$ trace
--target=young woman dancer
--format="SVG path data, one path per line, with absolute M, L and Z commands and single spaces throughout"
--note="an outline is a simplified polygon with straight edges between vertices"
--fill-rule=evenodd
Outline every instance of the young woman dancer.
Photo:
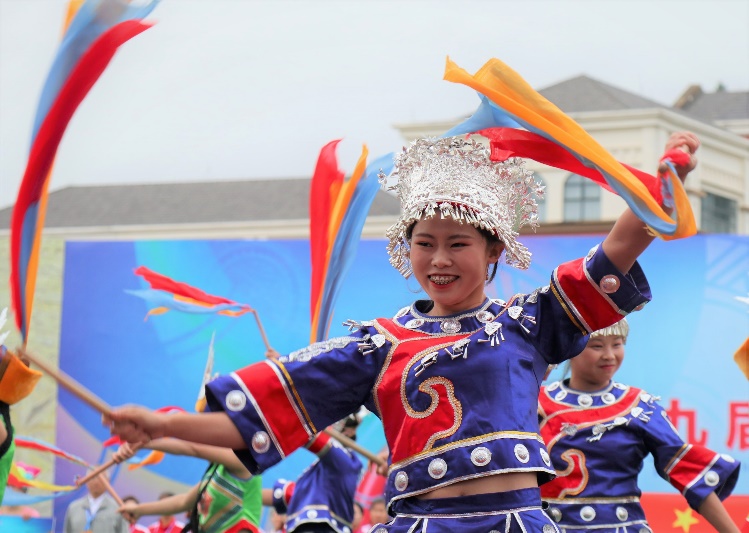
M 349 323 L 351 335 L 318 343 L 273 361 L 264 361 L 218 378 L 206 386 L 210 413 L 161 415 L 139 407 L 119 408 L 105 421 L 114 433 L 134 443 L 166 435 L 233 448 L 251 472 L 263 471 L 309 441 L 312 435 L 364 405 L 382 418 L 390 453 L 390 467 L 386 491 L 392 522 L 375 527 L 374 533 L 432 531 L 552 533 L 557 528 L 542 510 L 539 486 L 555 473 L 538 429 L 537 408 L 539 388 L 548 365 L 574 357 L 584 349 L 588 333 L 613 324 L 651 299 L 648 284 L 636 260 L 654 238 L 629 208 L 620 217 L 605 240 L 580 259 L 559 265 L 551 274 L 550 284 L 506 301 L 486 297 L 484 284 L 493 277 L 503 251 L 508 264 L 527 269 L 531 253 L 517 241 L 517 229 L 524 223 L 535 223 L 537 184 L 518 161 L 491 162 L 488 149 L 473 139 L 417 140 L 397 158 L 394 173 L 403 214 L 388 232 L 390 262 L 405 276 L 414 275 L 429 297 L 400 310 L 391 318 Z M 692 155 L 700 143 L 692 133 L 678 133 L 669 138 L 666 149 L 682 147 Z M 377 297 L 377 289 L 362 280 L 360 298 Z M 695 159 L 677 169 L 682 179 L 694 167 Z

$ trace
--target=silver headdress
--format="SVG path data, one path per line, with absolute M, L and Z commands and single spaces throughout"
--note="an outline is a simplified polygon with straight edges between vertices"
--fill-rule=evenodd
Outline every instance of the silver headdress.
M 418 139 L 397 156 L 391 177 L 397 179 L 397 184 L 390 189 L 396 190 L 402 209 L 401 217 L 386 233 L 389 243 L 387 248 L 391 264 L 406 278 L 411 275 L 410 248 L 407 236 L 408 228 L 423 216 L 429 218 L 439 213 L 442 218 L 450 217 L 461 223 L 466 222 L 496 235 L 504 243 L 506 264 L 526 270 L 530 263 L 530 251 L 516 240 L 519 228 L 527 224 L 534 228 L 538 225 L 536 198 L 542 196 L 543 188 L 524 167 L 521 159 L 513 159 L 503 162 L 491 162 L 488 148 L 476 140 L 460 138 Z M 384 184 L 387 177 L 381 174 L 380 181 Z
M 629 327 L 628 323 L 626 319 L 623 319 L 618 322 L 612 325 L 602 329 L 595 331 L 590 334 L 590 337 L 609 336 L 621 336 L 626 340 L 628 336 L 629 332 Z

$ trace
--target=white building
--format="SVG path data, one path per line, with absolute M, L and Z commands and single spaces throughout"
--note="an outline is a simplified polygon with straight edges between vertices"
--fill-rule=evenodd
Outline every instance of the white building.
M 584 76 L 580 76 L 538 91 L 574 119 L 618 160 L 653 174 L 667 138 L 673 131 L 690 130 L 700 137 L 702 145 L 698 153 L 699 165 L 685 183 L 700 232 L 749 234 L 749 92 L 730 92 L 720 89 L 714 93 L 704 93 L 697 85 L 688 88 L 672 108 Z M 584 178 L 531 161 L 527 165 L 546 184 L 546 195 L 540 210 L 543 224 L 539 233 L 571 233 L 606 230 L 626 207 L 624 201 Z M 410 141 L 418 137 L 439 135 L 461 121 L 454 120 L 397 126 L 404 138 Z

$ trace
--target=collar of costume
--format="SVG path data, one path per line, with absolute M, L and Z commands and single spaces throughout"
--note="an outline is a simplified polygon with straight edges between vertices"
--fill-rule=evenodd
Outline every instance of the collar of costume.
M 630 387 L 620 383 L 612 381 L 603 389 L 593 392 L 581 391 L 571 388 L 563 381 L 558 381 L 550 384 L 544 389 L 551 399 L 558 403 L 585 409 L 593 409 L 603 407 L 614 404 L 624 396 Z
M 461 223 L 467 223 L 496 235 L 505 244 L 505 260 L 509 265 L 526 270 L 530 263 L 530 252 L 517 239 L 519 228 L 526 225 L 536 228 L 538 224 L 536 199 L 543 195 L 543 187 L 533 178 L 533 173 L 525 169 L 520 159 L 511 159 L 501 162 L 491 162 L 489 149 L 476 140 L 459 138 L 418 139 L 396 157 L 394 169 L 390 176 L 398 182 L 389 189 L 396 191 L 402 207 L 402 215 L 386 234 L 389 241 L 387 248 L 391 264 L 405 277 L 411 276 L 410 247 L 407 236 L 408 227 L 423 217 L 430 218 L 438 214 L 443 218 L 449 217 Z M 380 181 L 384 184 L 388 177 L 380 173 Z
M 442 335 L 449 335 L 474 332 L 484 327 L 489 323 L 505 308 L 506 304 L 502 299 L 487 299 L 478 307 L 458 314 L 443 316 L 433 316 L 426 314 L 434 304 L 429 300 L 418 300 L 410 306 L 402 308 L 392 320 L 405 328 L 429 334 Z

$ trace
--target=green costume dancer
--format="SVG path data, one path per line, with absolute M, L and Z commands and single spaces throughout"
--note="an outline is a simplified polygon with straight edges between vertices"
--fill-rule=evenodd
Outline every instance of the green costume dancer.
M 252 476 L 248 479 L 241 479 L 229 472 L 225 466 L 212 464 L 201 482 L 201 496 L 198 506 L 200 533 L 238 533 L 244 531 L 259 532 L 259 524 L 262 510 L 261 497 L 262 485 L 260 476 Z

